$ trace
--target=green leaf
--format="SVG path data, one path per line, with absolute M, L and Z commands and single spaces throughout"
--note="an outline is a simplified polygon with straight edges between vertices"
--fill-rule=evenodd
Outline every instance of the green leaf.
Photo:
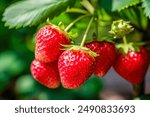
M 138 7 L 131 7 L 127 9 L 125 9 L 118 13 L 124 20 L 132 22 L 130 23 L 133 24 L 134 27 L 144 30 L 146 30 L 148 25 L 148 18 L 144 15 L 143 11 L 144 12 L 143 8 L 140 6 L 136 6 Z
M 140 0 L 113 0 L 112 5 L 112 11 L 121 10 L 122 10 L 131 6 L 137 5 L 138 4 L 142 1 Z M 150 0 L 146 0 L 148 1 Z
M 5 26 L 9 26 L 9 28 L 13 28 L 15 27 L 17 28 L 29 26 L 33 26 L 38 24 L 44 21 L 49 17 L 51 19 L 66 10 L 66 9 L 74 4 L 75 0 L 23 0 L 25 1 L 20 1 L 12 5 L 6 9 L 3 15 L 3 21 L 6 21 Z
M 143 0 L 143 3 L 144 11 L 146 15 L 146 16 L 150 18 L 150 0 Z

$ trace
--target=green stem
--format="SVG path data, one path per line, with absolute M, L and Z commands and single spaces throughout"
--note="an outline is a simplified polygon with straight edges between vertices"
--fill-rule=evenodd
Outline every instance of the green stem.
M 99 0 L 90 0 L 91 5 L 96 9 L 98 8 L 99 4 Z
M 95 9 L 94 8 L 88 0 L 82 0 L 81 3 L 81 5 L 85 7 L 89 12 L 89 13 L 94 14 Z
M 97 39 L 99 35 L 98 34 L 99 30 L 98 26 L 99 28 L 99 24 L 98 17 L 96 17 L 95 22 L 96 34 Z
M 127 45 L 127 40 L 125 35 L 123 38 L 124 45 Z
M 65 11 L 68 13 L 75 13 L 88 14 L 89 12 L 85 10 L 77 8 L 70 8 Z
M 90 28 L 94 19 L 94 17 L 92 17 L 88 25 L 84 35 L 81 43 L 80 46 L 84 46 L 85 41 Z
M 84 15 L 79 17 L 72 22 L 66 27 L 64 31 L 66 32 L 76 23 L 80 20 L 86 17 L 90 16 L 90 14 L 86 15 Z
M 133 98 L 134 98 L 144 95 L 145 91 L 145 85 L 144 80 L 142 83 L 138 84 L 132 84 L 133 88 Z

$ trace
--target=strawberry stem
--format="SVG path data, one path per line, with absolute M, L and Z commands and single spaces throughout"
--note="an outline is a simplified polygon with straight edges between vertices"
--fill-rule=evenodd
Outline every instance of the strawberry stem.
M 98 37 L 99 27 L 99 23 L 97 15 L 95 18 L 95 26 L 96 36 L 97 38 L 95 39 L 96 41 Z
M 79 17 L 72 22 L 66 27 L 64 31 L 67 32 L 68 32 L 69 29 L 76 23 L 80 20 L 86 17 L 90 16 L 90 14 L 86 14 L 88 15 L 83 15 Z
M 82 0 L 81 3 L 82 6 L 86 8 L 89 12 L 90 14 L 94 14 L 95 9 L 94 8 L 91 3 L 87 0 Z
M 133 96 L 134 98 L 138 97 L 142 95 L 144 95 L 145 91 L 144 93 L 145 87 L 144 88 L 145 85 L 143 81 L 141 84 L 135 84 L 131 85 L 133 86 Z
M 90 13 L 88 11 L 78 8 L 69 8 L 65 11 L 68 13 L 75 13 L 86 14 Z
M 126 36 L 123 36 L 123 40 L 124 44 L 125 45 L 129 44 L 127 42 Z
M 50 19 L 48 18 L 47 17 L 46 23 L 49 25 L 51 25 Z
M 85 41 L 90 28 L 94 19 L 94 17 L 92 17 L 89 23 L 85 32 L 81 43 L 80 46 L 84 46 Z

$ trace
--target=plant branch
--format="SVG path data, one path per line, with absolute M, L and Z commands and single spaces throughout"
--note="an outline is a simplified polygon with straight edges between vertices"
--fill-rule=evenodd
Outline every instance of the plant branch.
M 68 8 L 66 11 L 66 12 L 71 13 L 75 13 L 88 14 L 88 11 L 78 8 Z
M 91 26 L 94 19 L 94 17 L 92 17 L 88 25 L 84 35 L 81 43 L 80 46 L 83 46 L 85 42 L 87 35 Z
M 99 24 L 98 17 L 95 17 L 95 24 L 96 36 L 98 39 L 99 29 Z
M 82 3 L 81 1 L 82 6 L 83 6 L 92 14 L 94 14 L 95 9 L 94 8 L 88 0 L 82 0 Z
M 86 15 L 83 15 L 79 17 L 72 22 L 66 27 L 64 31 L 66 32 L 76 23 L 80 20 L 86 17 L 90 16 L 90 14 Z
M 144 95 L 145 91 L 145 82 L 143 81 L 142 83 L 138 84 L 132 84 L 133 88 L 133 96 L 134 98 Z
M 127 45 L 127 41 L 126 36 L 123 36 L 123 39 L 124 45 Z

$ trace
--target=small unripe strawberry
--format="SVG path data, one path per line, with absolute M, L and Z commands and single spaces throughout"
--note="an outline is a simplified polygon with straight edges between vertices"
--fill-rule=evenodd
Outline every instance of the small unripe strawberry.
M 43 63 L 37 60 L 33 60 L 33 62 L 31 64 L 31 72 L 35 80 L 36 80 L 40 83 L 49 88 L 55 88 L 59 87 L 60 83 L 60 79 L 57 65 L 57 62 L 50 63 L 46 64 L 48 63 Z
M 76 50 L 70 49 L 72 50 L 67 50 L 62 53 L 59 59 L 58 64 L 59 71 L 61 80 L 63 87 L 70 89 L 77 88 L 81 86 L 92 74 L 95 67 L 95 58 L 87 52 L 86 51 L 81 49 L 80 50 Z
M 58 60 L 58 59 L 60 55 L 63 51 L 62 49 L 63 49 L 62 45 L 66 45 L 70 44 L 69 38 L 67 36 L 64 32 L 55 27 L 50 25 L 47 25 L 45 26 L 38 31 L 36 35 L 36 43 L 35 54 L 35 58 L 38 60 L 46 63 L 51 62 Z

